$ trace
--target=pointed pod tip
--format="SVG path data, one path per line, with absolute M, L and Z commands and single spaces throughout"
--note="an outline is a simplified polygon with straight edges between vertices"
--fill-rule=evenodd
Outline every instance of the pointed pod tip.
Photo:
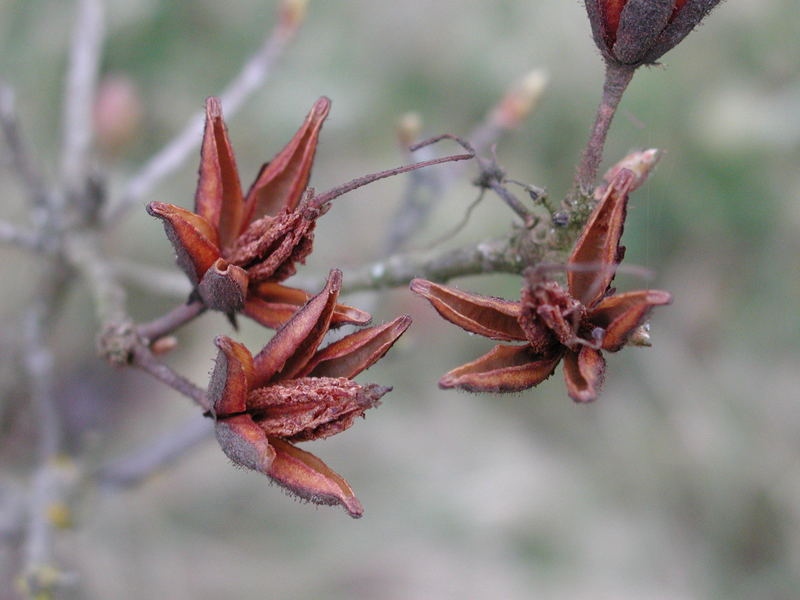
M 167 204 L 161 202 L 155 201 L 149 202 L 146 207 L 146 210 L 148 214 L 154 217 L 158 217 L 163 216 L 167 212 L 166 208 Z
M 316 456 L 293 445 L 283 439 L 270 437 L 269 440 L 276 455 L 267 474 L 273 481 L 298 497 L 319 505 L 341 505 L 352 518 L 359 518 L 363 513 L 363 507 L 356 497 L 348 482 L 332 470 Z
M 366 387 L 363 397 L 360 399 L 364 408 L 370 408 L 378 405 L 380 399 L 386 394 L 392 391 L 393 387 L 391 386 L 383 386 L 376 384 L 372 384 Z
M 394 325 L 398 327 L 401 331 L 405 331 L 412 324 L 413 320 L 411 316 L 407 314 L 403 314 L 394 320 Z
M 505 389 L 500 384 L 488 384 L 485 382 L 478 383 L 472 380 L 472 378 L 448 373 L 439 378 L 438 387 L 443 390 L 448 389 L 457 389 L 468 392 L 475 393 L 498 393 L 508 391 L 521 391 Z
M 330 111 L 332 103 L 330 99 L 325 96 L 321 96 L 315 103 L 312 108 L 312 116 L 316 119 L 323 119 L 327 117 Z
M 329 293 L 338 293 L 341 287 L 343 275 L 342 270 L 335 268 L 330 271 L 326 285 L 329 289 Z
M 457 378 L 448 374 L 446 374 L 440 378 L 438 382 L 438 387 L 441 389 L 450 389 L 458 387 L 458 382 Z
M 342 502 L 342 506 L 351 518 L 358 519 L 362 517 L 364 512 L 364 508 L 360 502 L 355 496 L 352 496 L 347 498 Z
M 648 304 L 655 305 L 668 305 L 672 303 L 673 297 L 671 293 L 666 291 L 658 290 L 648 290 L 647 300 Z
M 427 280 L 419 278 L 414 278 L 410 283 L 409 287 L 411 291 L 420 295 L 425 296 L 429 294 L 431 287 L 432 283 Z
M 208 119 L 214 119 L 222 117 L 222 109 L 220 99 L 214 96 L 211 96 L 206 99 L 206 115 Z
M 214 338 L 214 343 L 216 347 L 222 350 L 226 350 L 231 348 L 233 343 L 235 343 L 230 337 L 223 335 L 219 335 Z
M 593 392 L 587 391 L 581 391 L 583 392 L 569 393 L 570 398 L 572 399 L 574 403 L 580 405 L 584 405 L 594 403 L 597 399 L 597 394 Z

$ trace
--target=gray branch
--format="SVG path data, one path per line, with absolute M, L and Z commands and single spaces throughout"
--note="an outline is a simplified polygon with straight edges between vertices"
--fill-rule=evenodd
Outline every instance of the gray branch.
M 544 243 L 536 238 L 536 231 L 519 227 L 507 236 L 482 241 L 475 244 L 454 249 L 417 253 L 397 254 L 355 270 L 345 270 L 341 293 L 348 293 L 404 286 L 417 277 L 439 282 L 444 282 L 457 277 L 491 273 L 521 273 L 525 267 L 544 262 L 556 262 L 570 241 L 566 238 Z M 318 290 L 324 286 L 323 278 L 297 278 L 296 283 L 308 290 Z
M 104 8 L 102 0 L 80 0 L 73 32 L 65 90 L 63 113 L 63 137 L 61 159 L 61 174 L 67 193 L 79 196 L 85 192 L 93 134 L 92 113 L 99 71 L 102 48 L 105 31 L 104 20 Z
M 213 433 L 213 424 L 211 420 L 200 415 L 196 415 L 169 432 L 150 441 L 128 454 L 114 460 L 101 467 L 95 475 L 95 480 L 100 486 L 112 489 L 128 488 L 138 485 L 151 476 L 168 467 L 197 446 L 211 438 Z
M 11 164 L 15 173 L 21 182 L 34 207 L 39 210 L 44 210 L 48 200 L 48 193 L 44 181 L 37 170 L 20 132 L 16 110 L 14 93 L 11 87 L 0 81 L 0 127 L 11 157 Z
M 190 119 L 186 127 L 148 161 L 130 180 L 120 199 L 109 207 L 105 221 L 113 221 L 140 199 L 150 193 L 161 180 L 179 168 L 194 151 L 199 147 L 203 131 L 204 115 L 203 111 L 198 111 Z M 280 13 L 276 24 L 259 49 L 246 62 L 219 96 L 227 117 L 233 116 L 250 96 L 264 84 L 289 43 L 294 36 L 300 23 L 299 19 L 286 19 Z M 286 9 L 281 6 L 281 13 Z
M 110 265 L 103 256 L 99 234 L 90 230 L 78 231 L 74 232 L 65 239 L 64 248 L 66 256 L 73 268 L 83 276 L 91 292 L 99 322 L 103 328 L 111 326 L 122 327 L 130 321 L 126 308 L 126 295 L 124 290 L 117 280 L 114 272 Z
M 19 227 L 13 224 L 0 220 L 0 243 L 21 247 L 27 250 L 38 251 L 42 249 L 40 241 L 37 236 L 31 231 Z
M 53 565 L 52 549 L 53 541 L 53 524 L 49 512 L 54 505 L 66 505 L 65 498 L 71 488 L 63 462 L 58 460 L 62 445 L 62 430 L 56 405 L 53 366 L 54 359 L 48 341 L 52 323 L 63 304 L 62 297 L 68 283 L 67 273 L 60 262 L 53 260 L 43 274 L 41 284 L 36 289 L 36 295 L 23 323 L 25 336 L 24 365 L 30 388 L 31 408 L 37 428 L 37 467 L 33 475 L 28 503 L 28 515 L 24 551 L 23 575 L 30 597 L 38 597 L 43 593 L 49 593 L 62 582 L 47 576 L 48 571 L 58 572 Z
M 402 250 L 413 235 L 423 227 L 435 203 L 446 191 L 451 184 L 464 174 L 467 167 L 466 163 L 454 164 L 437 169 L 414 172 L 409 176 L 409 182 L 400 205 L 391 220 L 383 255 L 390 255 Z M 505 135 L 519 126 L 524 119 L 531 114 L 536 107 L 546 84 L 547 78 L 544 72 L 536 70 L 530 73 L 510 87 L 503 96 L 485 115 L 482 121 L 473 128 L 467 139 L 479 156 L 489 150 Z M 416 153 L 422 161 L 427 158 L 431 151 L 425 147 Z

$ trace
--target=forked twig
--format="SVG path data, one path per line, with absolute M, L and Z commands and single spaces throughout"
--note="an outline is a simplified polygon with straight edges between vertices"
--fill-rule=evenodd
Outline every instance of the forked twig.
M 481 188 L 477 196 L 468 206 L 459 222 L 448 231 L 431 242 L 424 247 L 425 250 L 430 250 L 450 239 L 456 236 L 467 224 L 474 210 L 481 202 L 485 195 L 485 188 Z

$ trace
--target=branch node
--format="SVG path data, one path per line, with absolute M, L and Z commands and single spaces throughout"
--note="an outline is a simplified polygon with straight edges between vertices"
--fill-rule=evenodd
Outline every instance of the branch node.
M 117 323 L 110 323 L 106 324 L 99 336 L 97 342 L 98 353 L 111 364 L 117 367 L 123 367 L 131 364 L 133 350 L 139 341 L 134 324 L 130 320 Z

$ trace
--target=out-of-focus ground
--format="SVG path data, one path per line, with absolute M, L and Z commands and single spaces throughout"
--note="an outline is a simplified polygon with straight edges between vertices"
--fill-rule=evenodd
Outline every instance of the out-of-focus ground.
M 653 349 L 629 349 L 610 358 L 604 395 L 592 406 L 576 406 L 567 398 L 560 375 L 524 394 L 486 397 L 436 389 L 440 374 L 485 352 L 492 345 L 438 319 L 427 304 L 404 290 L 350 298 L 354 302 L 374 302 L 377 322 L 408 311 L 416 323 L 382 363 L 360 378 L 396 387 L 383 404 L 345 434 L 310 447 L 350 481 L 366 508 L 364 519 L 353 523 L 342 511 L 296 503 L 256 474 L 234 469 L 212 441 L 144 485 L 124 493 L 90 494 L 60 548 L 65 562 L 81 574 L 85 598 L 267 598 L 386 599 L 433 598 L 794 599 L 800 597 L 800 132 L 800 81 L 795 0 L 726 2 L 658 67 L 637 73 L 611 132 L 605 165 L 637 146 L 667 150 L 651 181 L 634 195 L 624 238 L 628 262 L 656 270 L 655 286 L 673 291 L 675 305 L 653 313 Z M 267 85 L 228 123 L 245 184 L 292 133 L 316 97 L 327 94 L 335 103 L 321 142 L 312 182 L 320 189 L 402 162 L 393 127 L 402 112 L 419 111 L 426 133 L 467 133 L 512 81 L 536 66 L 548 70 L 551 83 L 536 114 L 499 144 L 497 156 L 512 177 L 547 188 L 556 200 L 566 192 L 599 97 L 601 67 L 580 2 L 422 0 L 407 2 L 311 1 L 306 25 Z M 109 34 L 103 72 L 130 79 L 141 100 L 142 121 L 137 135 L 112 155 L 97 157 L 113 196 L 130 174 L 222 86 L 272 25 L 273 2 L 136 2 L 108 3 Z M 96 458 L 122 453 L 175 426 L 194 412 L 188 401 L 137 373 L 114 372 L 93 357 L 95 322 L 84 289 L 73 296 L 55 333 L 61 385 L 73 426 Z M 20 117 L 41 162 L 52 173 L 59 140 L 59 102 L 73 2 L 4 0 L 0 4 L 0 73 L 17 89 Z M 354 267 L 376 259 L 407 181 L 397 177 L 339 199 L 319 224 L 316 251 L 302 274 L 323 275 L 330 266 Z M 4 246 L 0 263 L 2 462 L 18 465 L 25 432 L 24 390 L 14 386 L 17 370 L 10 356 L 21 311 L 32 291 L 36 261 Z M 137 208 L 115 228 L 113 253 L 134 261 L 172 269 L 172 252 L 159 224 Z M 183 332 L 171 363 L 204 386 L 213 356 L 212 336 L 230 331 L 223 318 L 209 314 Z M 459 220 L 474 194 L 467 173 L 438 203 L 428 225 L 410 243 L 418 247 Z M 504 233 L 513 216 L 494 198 L 486 198 L 454 245 Z M 192 205 L 195 159 L 159 187 L 149 199 Z M 24 201 L 0 152 L 2 218 L 19 219 Z M 456 281 L 463 288 L 515 298 L 518 278 L 496 275 Z M 175 302 L 130 289 L 132 312 L 142 321 L 160 314 Z M 256 350 L 269 335 L 246 322 L 240 337 Z M 644 283 L 625 275 L 618 287 L 631 290 Z

